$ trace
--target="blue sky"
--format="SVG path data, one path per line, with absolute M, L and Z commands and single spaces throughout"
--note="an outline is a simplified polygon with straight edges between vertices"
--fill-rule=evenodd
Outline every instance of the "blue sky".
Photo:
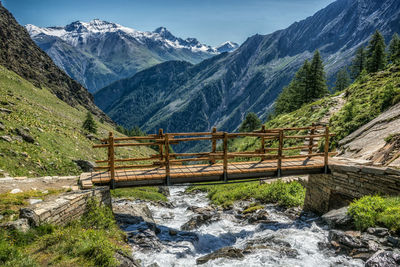
M 61 26 L 77 20 L 89 21 L 95 18 L 118 23 L 122 25 L 144 31 L 151 31 L 160 26 L 165 26 L 175 35 L 183 38 L 194 37 L 205 43 L 212 45 L 217 45 L 227 40 L 241 43 L 248 37 L 257 33 L 266 34 L 286 27 L 295 22 L 310 16 L 334 0 L 139 0 L 47 0 L 3 0 L 3 5 L 12 12 L 20 24 L 33 24 L 39 26 Z

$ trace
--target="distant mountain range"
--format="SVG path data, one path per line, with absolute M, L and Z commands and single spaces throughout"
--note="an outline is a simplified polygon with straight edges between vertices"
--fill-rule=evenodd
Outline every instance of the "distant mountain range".
M 32 25 L 25 25 L 28 32 L 37 45 L 49 55 L 57 65 L 61 68 L 71 77 L 93 92 L 118 80 L 132 76 L 139 71 L 168 60 L 183 60 L 193 63 L 198 63 L 203 60 L 221 53 L 235 50 L 239 46 L 231 42 L 226 42 L 215 48 L 201 43 L 195 38 L 182 39 L 175 36 L 164 27 L 157 28 L 154 32 L 143 32 L 117 24 L 96 19 L 89 22 L 76 21 L 64 27 L 54 27 L 42 28 Z
M 288 84 L 294 74 L 305 59 L 309 59 L 315 50 L 319 49 L 323 58 L 328 79 L 331 83 L 340 68 L 349 65 L 357 47 L 367 44 L 372 33 L 377 29 L 381 31 L 388 43 L 393 33 L 400 31 L 400 0 L 337 0 L 312 16 L 293 24 L 287 28 L 267 35 L 255 35 L 249 38 L 235 51 L 221 54 L 194 65 L 178 61 L 164 63 L 140 72 L 130 78 L 116 82 L 102 89 L 95 94 L 95 103 L 115 121 L 127 127 L 137 125 L 147 132 L 155 132 L 159 127 L 169 132 L 184 131 L 208 131 L 214 126 L 222 130 L 236 130 L 248 112 L 256 112 L 262 119 L 270 111 L 276 98 L 284 86 Z

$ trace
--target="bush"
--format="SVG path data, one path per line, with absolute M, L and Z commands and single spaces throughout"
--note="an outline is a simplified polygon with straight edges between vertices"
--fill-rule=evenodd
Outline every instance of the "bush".
M 365 196 L 351 203 L 349 209 L 348 214 L 354 219 L 355 225 L 358 230 L 364 230 L 370 227 L 381 226 L 389 228 L 394 231 L 400 231 L 400 197 L 390 197 L 386 198 L 379 196 Z

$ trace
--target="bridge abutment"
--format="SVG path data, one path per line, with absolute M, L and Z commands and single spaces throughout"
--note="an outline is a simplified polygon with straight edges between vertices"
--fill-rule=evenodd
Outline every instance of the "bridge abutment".
M 381 195 L 400 195 L 400 170 L 389 168 L 385 168 L 367 166 L 334 164 L 329 166 L 330 174 L 310 174 L 308 179 L 306 195 L 304 206 L 305 210 L 316 212 L 318 214 L 322 214 L 332 209 L 336 209 L 347 205 L 353 200 L 366 195 L 382 194 Z

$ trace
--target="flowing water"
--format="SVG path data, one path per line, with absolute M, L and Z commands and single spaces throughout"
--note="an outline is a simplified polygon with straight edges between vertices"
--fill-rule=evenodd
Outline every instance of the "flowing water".
M 243 250 L 249 242 L 260 240 L 278 240 L 276 247 L 283 243 L 297 251 L 295 256 L 288 256 L 272 246 L 254 250 L 240 259 L 233 259 L 221 258 L 209 261 L 201 266 L 307 266 L 363 266 L 362 261 L 354 260 L 344 256 L 337 256 L 330 249 L 321 248 L 321 244 L 327 244 L 328 231 L 324 226 L 319 226 L 314 222 L 319 218 L 305 217 L 294 220 L 272 205 L 268 205 L 264 208 L 269 212 L 269 218 L 275 223 L 266 223 L 250 224 L 244 220 L 237 219 L 232 211 L 221 212 L 220 220 L 208 224 L 191 231 L 180 231 L 181 226 L 197 214 L 187 209 L 191 206 L 204 207 L 209 205 L 206 195 L 202 193 L 191 195 L 184 194 L 185 187 L 170 187 L 170 195 L 169 200 L 174 206 L 170 208 L 148 204 L 158 228 L 162 231 L 152 237 L 160 245 L 159 249 L 143 249 L 139 247 L 134 247 L 134 257 L 141 260 L 142 266 L 148 266 L 155 263 L 159 266 L 196 266 L 196 259 L 223 247 L 232 246 Z M 124 230 L 131 234 L 144 228 L 144 224 L 128 225 Z M 175 232 L 171 235 L 171 228 Z

